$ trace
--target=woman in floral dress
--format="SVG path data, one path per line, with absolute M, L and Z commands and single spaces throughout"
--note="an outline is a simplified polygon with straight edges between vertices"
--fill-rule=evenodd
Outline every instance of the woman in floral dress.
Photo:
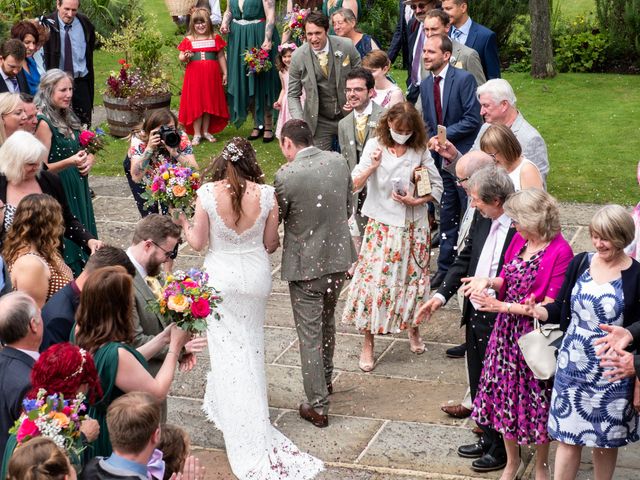
M 432 201 L 439 202 L 442 192 L 442 181 L 426 146 L 427 139 L 422 118 L 412 104 L 405 102 L 394 106 L 380 118 L 375 137 L 367 142 L 359 163 L 352 172 L 355 192 L 360 191 L 366 184 L 368 193 L 361 214 L 369 218 L 365 231 L 363 243 L 343 314 L 343 323 L 354 323 L 365 336 L 359 366 L 366 373 L 374 368 L 374 335 L 392 333 L 408 329 L 412 352 L 423 353 L 424 348 L 414 314 L 429 292 L 429 276 L 428 267 L 430 238 L 426 203 Z M 428 172 L 431 193 L 421 197 L 414 195 L 414 172 L 417 166 Z
M 537 445 L 535 476 L 537 480 L 549 480 L 548 451 L 550 439 L 547 430 L 552 382 L 536 379 L 526 363 L 518 344 L 518 339 L 533 330 L 533 320 L 526 315 L 525 306 L 519 304 L 533 296 L 539 302 L 548 303 L 555 299 L 562 284 L 567 267 L 573 256 L 571 248 L 560 232 L 559 210 L 555 199 L 542 190 L 530 189 L 517 192 L 507 199 L 504 206 L 505 213 L 512 219 L 517 231 L 506 253 L 503 269 L 497 278 L 471 278 L 463 290 L 482 311 L 499 312 L 488 345 L 472 416 L 480 425 L 489 425 L 503 435 L 507 456 L 507 464 L 501 478 L 505 480 L 514 478 L 524 465 L 519 454 L 519 445 Z M 497 291 L 497 298 L 487 294 L 487 288 Z

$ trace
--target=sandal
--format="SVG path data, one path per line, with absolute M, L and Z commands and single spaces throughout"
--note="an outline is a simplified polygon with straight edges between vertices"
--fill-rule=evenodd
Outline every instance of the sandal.
M 214 136 L 207 132 L 203 136 L 206 140 L 212 143 L 218 142 L 217 141 L 217 140 Z
M 199 135 L 194 135 L 191 142 L 192 145 L 195 146 L 199 145 L 201 142 L 201 136 Z
M 264 132 L 264 126 L 260 126 L 254 127 L 251 133 L 247 138 L 248 140 L 252 141 L 257 139 L 263 136 Z M 253 133 L 256 132 L 258 133 Z
M 275 136 L 272 129 L 264 129 L 263 143 L 268 143 L 272 142 L 275 138 Z M 267 131 L 268 132 L 272 134 L 268 137 L 266 135 Z

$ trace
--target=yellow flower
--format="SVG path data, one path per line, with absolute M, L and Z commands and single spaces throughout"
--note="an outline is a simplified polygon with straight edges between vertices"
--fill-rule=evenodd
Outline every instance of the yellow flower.
M 169 283 L 173 281 L 173 277 L 172 275 L 168 275 L 166 278 L 166 282 Z
M 180 294 L 178 295 L 174 295 L 170 296 L 167 303 L 167 307 L 171 310 L 181 313 L 185 311 L 189 305 L 186 296 Z
M 166 180 L 167 180 L 171 177 L 170 176 L 168 172 L 165 172 L 162 174 L 162 178 Z

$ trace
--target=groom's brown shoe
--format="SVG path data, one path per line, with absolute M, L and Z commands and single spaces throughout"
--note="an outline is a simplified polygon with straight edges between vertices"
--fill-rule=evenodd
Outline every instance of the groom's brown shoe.
M 317 412 L 310 404 L 305 402 L 300 405 L 299 409 L 299 413 L 302 418 L 312 423 L 315 427 L 323 428 L 328 426 L 328 415 L 321 414 Z

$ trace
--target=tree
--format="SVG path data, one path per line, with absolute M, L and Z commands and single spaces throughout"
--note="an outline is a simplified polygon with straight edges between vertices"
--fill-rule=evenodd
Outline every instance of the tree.
M 531 75 L 535 78 L 549 78 L 556 75 L 553 59 L 553 52 L 551 32 L 551 0 L 529 0 L 529 9 L 531 21 Z

